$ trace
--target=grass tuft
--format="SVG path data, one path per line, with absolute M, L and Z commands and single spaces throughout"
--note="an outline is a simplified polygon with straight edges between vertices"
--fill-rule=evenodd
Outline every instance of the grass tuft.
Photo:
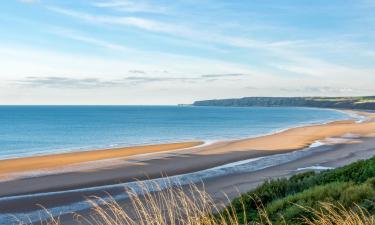
M 180 186 L 176 186 L 164 189 L 155 183 L 151 189 L 139 181 L 139 188 L 137 188 L 137 192 L 133 190 L 125 190 L 130 199 L 126 205 L 122 205 L 109 195 L 105 198 L 92 196 L 87 200 L 91 206 L 91 212 L 89 216 L 76 214 L 77 224 L 98 225 L 262 225 L 289 224 L 282 214 L 276 222 L 272 219 L 275 215 L 269 216 L 269 211 L 263 204 L 261 199 L 257 198 L 253 198 L 253 202 L 256 206 L 259 220 L 253 221 L 248 221 L 246 217 L 246 211 L 245 202 L 242 201 L 242 210 L 235 208 L 232 204 L 224 203 L 215 203 L 208 193 L 193 184 L 187 187 Z M 320 207 L 308 207 L 289 202 L 288 204 L 293 205 L 303 211 L 295 224 L 318 225 L 375 225 L 375 217 L 363 208 L 357 205 L 349 209 L 340 204 L 324 203 L 317 203 Z M 58 218 L 54 218 L 49 214 L 51 216 L 49 220 L 37 222 L 37 224 L 50 225 L 63 225 Z M 309 214 L 308 218 L 303 215 Z

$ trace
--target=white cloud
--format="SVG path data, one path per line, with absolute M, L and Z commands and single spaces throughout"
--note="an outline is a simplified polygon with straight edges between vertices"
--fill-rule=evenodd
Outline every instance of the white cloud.
M 97 46 L 109 49 L 120 51 L 130 51 L 133 49 L 128 48 L 128 47 L 110 42 L 104 41 L 100 39 L 83 35 L 74 31 L 66 29 L 56 27 L 51 29 L 51 32 L 64 37 L 75 40 L 83 42 Z
M 136 17 L 124 16 L 120 17 L 116 16 L 108 16 L 94 15 L 82 12 L 67 9 L 56 7 L 48 7 L 48 9 L 61 14 L 83 20 L 87 22 L 108 25 L 115 25 L 130 26 L 145 30 L 157 32 L 171 33 L 177 33 L 177 31 L 184 31 L 176 26 L 165 23 L 159 22 L 153 20 Z
M 33 76 L 56 76 L 56 74 L 71 76 L 81 76 L 79 78 L 104 76 L 108 78 L 122 78 L 133 70 L 141 71 L 145 71 L 149 74 L 155 76 L 172 76 L 179 77 L 206 74 L 249 74 L 252 69 L 247 66 L 216 60 L 210 60 L 197 57 L 192 57 L 170 54 L 151 52 L 134 52 L 130 55 L 126 55 L 119 57 L 108 57 L 104 58 L 96 55 L 66 53 L 44 50 L 39 48 L 35 48 L 14 46 L 6 46 L 2 45 L 0 49 L 0 66 L 2 70 L 0 78 L 7 78 Z
M 95 24 L 124 26 L 133 27 L 152 32 L 163 33 L 194 41 L 202 41 L 208 43 L 217 43 L 235 47 L 246 48 L 256 48 L 266 50 L 271 50 L 277 47 L 281 47 L 291 43 L 286 41 L 280 42 L 266 42 L 250 39 L 248 38 L 228 36 L 206 31 L 193 29 L 184 25 L 180 24 L 167 23 L 149 19 L 145 19 L 140 17 L 118 16 L 95 15 L 83 12 L 63 8 L 57 7 L 48 7 L 48 9 L 61 14 L 89 22 Z
M 41 1 L 39 0 L 17 0 L 18 2 L 30 4 L 33 3 L 37 3 Z
M 336 51 L 339 49 L 344 50 L 349 48 L 355 50 L 358 45 L 357 43 L 338 39 L 335 36 L 332 40 L 328 38 L 322 39 L 286 40 L 265 41 L 258 39 L 240 36 L 229 35 L 207 29 L 202 29 L 177 22 L 162 22 L 155 19 L 146 19 L 141 17 L 127 16 L 112 16 L 93 14 L 57 7 L 49 7 L 48 9 L 58 13 L 94 24 L 133 27 L 147 31 L 171 35 L 180 38 L 173 41 L 181 43 L 181 39 L 189 40 L 194 45 L 203 48 L 220 52 L 220 49 L 211 46 L 217 44 L 233 47 L 247 49 L 255 49 L 285 59 L 289 59 L 291 53 L 293 52 L 297 59 L 302 57 L 305 58 L 304 52 L 313 51 L 317 49 Z M 128 1 L 113 2 L 101 2 L 105 5 L 128 4 Z M 183 42 L 184 46 L 189 45 L 187 42 Z
M 111 0 L 107 1 L 101 1 L 93 3 L 94 6 L 101 8 L 109 8 L 121 11 L 130 12 L 140 12 L 153 13 L 164 14 L 168 11 L 166 7 L 160 6 L 154 4 L 150 4 L 143 1 L 121 0 Z

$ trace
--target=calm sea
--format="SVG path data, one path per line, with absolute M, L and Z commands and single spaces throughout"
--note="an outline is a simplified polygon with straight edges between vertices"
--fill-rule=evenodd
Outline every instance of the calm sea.
M 265 108 L 261 107 L 249 108 L 215 107 L 188 107 L 166 106 L 0 106 L 0 159 L 72 151 L 127 146 L 195 140 L 213 141 L 227 139 L 232 139 L 248 137 L 271 133 L 287 128 L 306 124 L 321 123 L 347 118 L 346 114 L 333 110 L 305 108 Z

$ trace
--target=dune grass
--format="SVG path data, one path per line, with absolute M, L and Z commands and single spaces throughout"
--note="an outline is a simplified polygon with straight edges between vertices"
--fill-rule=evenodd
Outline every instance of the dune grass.
M 235 208 L 240 221 L 243 221 L 241 217 L 242 205 L 245 205 L 245 209 L 247 220 L 258 221 L 259 217 L 258 207 L 254 199 L 256 195 L 263 203 L 274 224 L 282 224 L 286 221 L 289 224 L 299 224 L 298 220 L 302 216 L 311 218 L 311 214 L 301 209 L 297 205 L 305 207 L 319 208 L 319 202 L 328 202 L 342 205 L 347 208 L 352 208 L 356 203 L 370 212 L 375 215 L 375 157 L 370 159 L 358 161 L 343 167 L 318 173 L 312 172 L 301 173 L 288 178 L 277 179 L 265 182 L 261 185 L 236 199 L 231 202 L 231 206 Z
M 87 200 L 91 206 L 91 214 L 82 216 L 75 213 L 75 218 L 83 224 L 104 225 L 227 225 L 246 225 L 313 224 L 352 225 L 357 224 L 362 225 L 375 225 L 375 156 L 373 158 L 356 162 L 343 167 L 318 173 L 310 172 L 295 175 L 291 177 L 267 181 L 255 189 L 231 201 L 221 202 L 215 202 L 204 189 L 193 184 L 189 186 L 173 185 L 169 183 L 163 185 L 166 189 L 156 183 L 146 187 L 141 181 L 137 190 L 125 190 L 130 199 L 125 206 L 109 196 L 105 198 L 91 197 Z M 48 225 L 61 225 L 59 218 L 52 218 L 42 223 Z
M 104 198 L 93 196 L 89 197 L 87 201 L 91 206 L 91 211 L 90 215 L 73 214 L 78 224 L 103 225 L 218 225 L 240 225 L 240 223 L 234 209 L 230 207 L 225 207 L 229 201 L 225 203 L 215 203 L 211 197 L 204 190 L 193 184 L 188 186 L 174 186 L 164 189 L 155 182 L 152 188 L 146 186 L 141 182 L 139 182 L 137 192 L 133 190 L 126 190 L 125 193 L 129 198 L 128 204 L 124 205 L 114 199 L 109 195 Z M 60 218 L 51 218 L 40 222 L 45 225 L 61 225 Z
M 87 200 L 92 205 L 90 215 L 83 216 L 78 214 L 74 215 L 78 224 L 99 225 L 260 225 L 291 224 L 286 221 L 279 220 L 275 222 L 272 218 L 274 215 L 269 215 L 270 211 L 262 203 L 260 199 L 254 199 L 254 203 L 257 206 L 258 220 L 254 221 L 247 221 L 244 202 L 242 204 L 242 212 L 230 205 L 225 207 L 226 203 L 215 203 L 208 193 L 194 185 L 190 185 L 188 188 L 180 186 L 163 189 L 158 186 L 155 193 L 148 190 L 150 189 L 139 182 L 142 191 L 137 193 L 132 190 L 127 190 L 126 193 L 131 201 L 125 206 L 109 196 L 106 199 L 93 196 Z M 307 207 L 293 203 L 293 198 L 288 202 L 283 202 L 299 209 L 301 213 L 295 224 L 320 225 L 375 225 L 375 216 L 372 215 L 363 208 L 357 205 L 351 208 L 347 208 L 340 204 L 336 204 L 325 202 L 315 202 L 319 207 Z M 49 225 L 63 225 L 59 218 L 52 218 L 38 223 L 38 224 Z
M 357 205 L 350 209 L 348 209 L 341 205 L 337 205 L 330 203 L 320 203 L 321 207 L 317 210 L 312 208 L 307 208 L 306 211 L 310 212 L 314 216 L 311 218 L 303 218 L 303 222 L 308 225 L 367 225 L 371 225 L 375 224 L 375 216 L 370 214 L 368 211 Z

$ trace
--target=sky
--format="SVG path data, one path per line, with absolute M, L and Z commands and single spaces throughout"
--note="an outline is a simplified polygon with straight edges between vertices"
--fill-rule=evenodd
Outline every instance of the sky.
M 375 95 L 375 0 L 172 0 L 31 0 L 2 0 L 0 4 L 0 104 L 51 104 L 166 105 L 184 103 L 191 103 L 195 100 L 257 96 L 332 96 Z

